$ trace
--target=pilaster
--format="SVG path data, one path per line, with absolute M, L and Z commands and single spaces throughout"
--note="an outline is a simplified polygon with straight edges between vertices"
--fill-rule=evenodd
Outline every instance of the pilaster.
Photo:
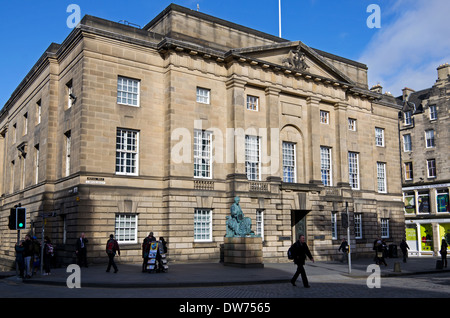
M 349 184 L 348 154 L 347 137 L 348 130 L 347 113 L 347 109 L 348 105 L 345 103 L 337 103 L 334 105 L 335 109 L 335 114 L 336 148 L 335 163 L 334 167 L 336 167 L 335 172 L 335 184 Z
M 236 133 L 237 129 L 245 129 L 245 92 L 244 92 L 246 81 L 234 77 L 226 82 L 227 98 L 229 107 L 228 109 L 227 132 L 233 132 L 233 135 L 227 135 L 227 147 L 232 148 L 227 150 L 227 161 L 233 168 L 228 172 L 231 174 L 245 174 L 245 149 L 241 146 L 243 141 L 245 144 L 245 139 L 241 141 L 239 140 L 243 136 L 237 136 Z
M 320 120 L 320 114 L 319 103 L 321 99 L 315 96 L 311 96 L 307 98 L 307 108 L 309 120 L 308 119 L 308 124 L 309 140 L 308 140 L 310 152 L 306 154 L 306 162 L 308 162 L 310 166 L 310 178 L 309 183 L 317 184 L 321 184 L 320 147 L 320 131 L 314 127 L 318 127 Z
M 268 162 L 262 162 L 267 165 L 267 169 L 263 170 L 266 174 L 268 178 L 272 176 L 280 176 L 280 159 L 279 146 L 281 142 L 280 137 L 280 100 L 279 102 L 281 90 L 270 87 L 265 88 L 266 100 L 266 111 L 267 147 L 265 154 L 270 160 L 265 160 Z M 270 148 L 270 156 L 268 152 Z

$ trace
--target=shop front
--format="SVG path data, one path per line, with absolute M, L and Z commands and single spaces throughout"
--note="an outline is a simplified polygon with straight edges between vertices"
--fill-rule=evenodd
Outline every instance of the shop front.
M 409 255 L 426 256 L 440 256 L 439 252 L 442 244 L 442 239 L 445 239 L 449 244 L 450 240 L 450 206 L 449 201 L 450 183 L 441 184 L 425 185 L 403 188 L 403 193 L 406 231 L 405 235 L 409 248 Z
M 450 242 L 450 219 L 430 219 L 426 220 L 406 220 L 406 240 L 409 247 L 409 255 L 416 256 L 440 256 L 439 251 L 441 249 L 442 239 L 444 239 L 448 242 Z

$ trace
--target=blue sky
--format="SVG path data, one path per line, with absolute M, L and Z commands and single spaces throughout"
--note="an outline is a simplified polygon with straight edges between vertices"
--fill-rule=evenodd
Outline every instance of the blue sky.
M 450 24 L 447 19 L 450 8 L 450 0 L 281 0 L 281 30 L 283 38 L 293 41 L 299 40 L 311 47 L 364 63 L 369 67 L 369 87 L 379 83 L 395 96 L 401 95 L 401 89 L 406 86 L 418 90 L 430 87 L 435 83 L 437 76 L 436 68 L 441 64 L 450 62 Z M 172 2 L 194 10 L 199 6 L 199 11 L 239 24 L 277 36 L 279 36 L 278 0 L 229 0 L 225 1 L 211 0 L 129 0 L 125 1 L 109 0 L 43 0 L 39 1 L 27 0 L 2 1 L 1 0 L 0 25 L 2 44 L 0 63 L 0 109 L 4 106 L 12 93 L 46 49 L 52 42 L 61 43 L 71 31 L 67 24 L 67 18 L 73 13 L 66 10 L 70 4 L 77 4 L 81 11 L 81 17 L 87 14 L 114 21 L 124 20 L 143 27 Z M 366 12 L 370 4 L 377 4 L 380 9 L 381 28 L 369 28 L 366 21 L 374 11 Z

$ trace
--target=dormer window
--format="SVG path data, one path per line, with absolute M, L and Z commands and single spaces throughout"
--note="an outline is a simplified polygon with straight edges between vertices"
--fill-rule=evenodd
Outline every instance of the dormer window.
M 436 105 L 431 105 L 429 108 L 430 121 L 431 120 L 436 120 L 437 118 L 437 110 Z
M 412 123 L 412 112 L 410 111 L 408 111 L 404 113 L 404 124 L 407 125 L 411 125 Z

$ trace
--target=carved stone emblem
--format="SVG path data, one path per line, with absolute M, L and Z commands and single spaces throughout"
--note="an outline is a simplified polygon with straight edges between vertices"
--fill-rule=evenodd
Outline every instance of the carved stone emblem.
M 287 67 L 292 68 L 299 71 L 305 71 L 310 67 L 306 64 L 305 59 L 305 54 L 300 50 L 300 46 L 295 49 L 296 50 L 290 50 L 286 59 L 285 57 L 282 62 L 283 66 Z

